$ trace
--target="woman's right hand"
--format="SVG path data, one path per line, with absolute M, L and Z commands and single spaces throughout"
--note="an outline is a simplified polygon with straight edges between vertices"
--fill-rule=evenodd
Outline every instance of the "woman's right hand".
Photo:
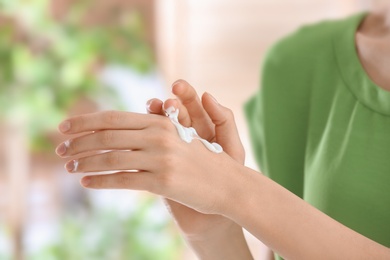
M 186 127 L 194 127 L 199 135 L 210 142 L 217 142 L 223 147 L 224 151 L 241 164 L 244 164 L 245 156 L 245 152 L 238 133 L 234 118 L 233 112 L 229 109 L 219 104 L 213 96 L 208 93 L 204 93 L 200 101 L 195 89 L 190 84 L 183 80 L 177 80 L 172 87 L 172 93 L 179 99 L 169 99 L 164 102 L 158 99 L 152 99 L 147 102 L 147 109 L 148 113 L 165 115 L 165 109 L 166 109 L 172 106 L 179 109 L 179 122 Z
M 148 113 L 165 115 L 164 110 L 172 106 L 179 109 L 179 121 L 183 126 L 195 128 L 201 137 L 211 142 L 216 142 L 222 146 L 225 152 L 238 162 L 244 165 L 245 155 L 244 149 L 239 137 L 233 114 L 231 110 L 221 105 L 209 94 L 205 93 L 200 100 L 194 88 L 183 80 L 178 80 L 173 85 L 172 92 L 178 99 L 169 99 L 163 103 L 161 100 L 155 99 L 149 100 L 147 104 Z M 168 208 L 187 240 L 201 259 L 214 259 L 217 257 L 221 259 L 252 259 L 251 255 L 244 239 L 241 227 L 229 219 L 219 215 L 204 214 L 194 210 L 186 206 L 168 199 L 164 199 Z M 225 255 L 221 255 L 222 251 L 225 251 Z

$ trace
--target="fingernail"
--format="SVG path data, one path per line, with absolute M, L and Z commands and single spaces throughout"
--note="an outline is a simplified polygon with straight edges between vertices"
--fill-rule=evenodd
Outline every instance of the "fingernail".
M 176 112 L 176 110 L 174 106 L 171 106 L 166 109 L 164 109 L 165 113 L 169 116 L 171 114 Z
M 90 185 L 91 181 L 91 177 L 83 177 L 85 178 L 81 179 L 81 184 L 86 187 L 86 186 Z
M 171 88 L 173 88 L 173 87 L 183 81 L 180 79 L 178 80 L 177 80 L 173 83 Z
M 69 121 L 66 121 L 62 122 L 59 126 L 59 130 L 64 133 L 70 130 L 71 126 L 71 123 Z
M 68 172 L 73 172 L 77 171 L 78 163 L 78 161 L 76 160 L 72 160 L 65 164 L 65 167 Z
M 180 79 L 176 81 L 172 84 L 171 91 L 172 93 L 176 95 L 173 90 L 176 85 L 178 85 L 184 81 Z
M 65 144 L 66 143 L 63 143 L 59 145 L 56 150 L 56 154 L 59 155 L 64 155 L 66 152 L 67 148 Z
M 220 104 L 218 102 L 214 97 L 214 95 L 213 97 L 210 93 L 206 92 L 212 99 L 216 104 Z

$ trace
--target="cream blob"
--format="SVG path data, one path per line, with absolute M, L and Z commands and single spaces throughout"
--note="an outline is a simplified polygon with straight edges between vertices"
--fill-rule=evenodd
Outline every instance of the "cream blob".
M 217 143 L 211 143 L 204 139 L 199 136 L 196 131 L 193 127 L 185 127 L 179 123 L 178 118 L 179 113 L 179 109 L 174 110 L 176 109 L 174 107 L 170 107 L 164 111 L 166 112 L 166 113 L 169 118 L 176 128 L 181 139 L 188 143 L 191 143 L 193 139 L 199 140 L 211 151 L 215 153 L 221 153 L 223 152 L 223 148 Z

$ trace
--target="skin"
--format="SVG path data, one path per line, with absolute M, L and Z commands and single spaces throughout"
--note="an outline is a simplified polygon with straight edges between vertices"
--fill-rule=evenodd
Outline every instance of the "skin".
M 390 76 L 388 72 L 390 71 L 390 23 L 386 22 L 390 20 L 390 15 L 387 16 L 382 13 L 374 13 L 366 17 L 356 33 L 356 45 L 360 60 L 364 69 L 373 82 L 385 90 L 390 91 Z
M 194 127 L 202 137 L 211 142 L 217 142 L 225 148 L 225 152 L 235 160 L 243 165 L 245 158 L 245 152 L 238 135 L 236 125 L 228 125 L 235 120 L 228 120 L 234 114 L 228 109 L 218 105 L 213 97 L 209 94 L 205 93 L 200 100 L 194 88 L 184 81 L 180 80 L 173 84 L 172 91 L 180 100 L 168 99 L 164 104 L 161 100 L 155 99 L 148 101 L 147 106 L 148 113 L 164 115 L 164 109 L 173 106 L 180 110 L 179 116 L 179 120 L 181 124 L 187 127 Z M 193 209 L 168 199 L 164 199 L 168 209 L 171 213 L 188 243 L 193 249 L 200 259 L 214 259 L 218 258 L 231 259 L 237 259 L 237 255 L 242 259 L 253 259 L 245 240 L 241 227 L 228 218 L 219 215 L 207 214 L 203 214 Z M 225 248 L 225 250 L 209 250 L 209 248 Z M 212 117 L 209 116 L 204 108 L 211 112 Z
M 186 239 L 201 259 L 215 259 L 220 256 L 226 259 L 237 259 L 237 254 L 242 259 L 253 259 L 245 242 L 241 226 L 227 218 L 216 214 L 205 214 L 170 199 L 165 199 L 167 205 Z M 165 107 L 175 106 L 180 109 L 179 120 L 183 125 L 196 127 L 199 134 L 210 141 L 218 141 L 237 163 L 243 164 L 245 156 L 233 119 L 233 113 L 228 109 L 218 105 L 210 94 L 204 94 L 201 102 L 194 89 L 183 81 L 178 81 L 173 87 L 172 91 L 180 97 L 180 101 L 174 100 L 165 101 Z M 57 153 L 63 157 L 78 155 L 91 150 L 102 150 L 101 143 L 98 148 L 91 149 L 97 142 L 110 144 L 110 149 L 124 149 L 130 147 L 131 143 L 124 143 L 123 140 L 130 139 L 130 131 L 125 132 L 118 129 L 127 129 L 128 126 L 117 126 L 118 131 L 118 141 L 110 140 L 116 136 L 104 126 L 99 126 L 100 131 L 91 134 L 90 130 L 97 128 L 86 124 L 90 129 L 84 130 L 69 130 L 67 134 L 83 132 L 90 132 L 87 135 L 71 140 L 67 149 L 65 143 L 61 144 L 57 149 Z M 98 167 L 105 169 L 131 169 L 130 165 L 119 166 L 117 153 L 93 155 L 92 158 L 78 159 L 78 171 L 85 172 L 96 171 Z M 164 116 L 149 115 L 144 124 L 155 123 L 155 134 L 160 135 L 159 143 L 150 145 L 150 149 L 155 145 L 160 146 L 172 138 L 182 143 L 172 125 Z M 124 113 L 116 116 L 114 111 L 101 114 L 89 115 L 90 120 L 99 122 L 99 117 L 107 121 L 120 121 L 126 117 L 134 114 Z M 158 115 L 164 114 L 162 101 L 155 99 L 148 102 L 148 111 Z M 155 151 L 155 156 L 159 158 L 156 168 L 163 170 L 161 163 L 172 161 L 160 155 L 166 153 L 162 151 Z M 65 164 L 68 171 L 73 172 L 74 160 Z M 166 126 L 170 130 L 165 132 L 157 127 L 166 124 Z M 226 248 L 222 251 L 209 250 L 210 246 L 214 248 Z M 140 122 L 141 115 L 137 115 L 136 122 Z M 83 116 L 75 119 L 85 121 Z M 62 124 L 59 131 L 65 132 Z M 164 133 L 169 133 L 173 136 L 164 136 Z M 149 129 L 153 129 L 153 125 L 148 125 Z M 99 162 L 103 162 L 104 166 L 99 166 Z M 196 162 L 203 161 L 204 159 L 195 160 Z M 211 117 L 205 111 L 210 111 Z M 123 172 L 118 177 L 123 178 Z M 128 156 L 125 160 L 132 160 Z M 89 165 L 96 168 L 88 168 Z M 143 125 L 138 128 L 147 127 Z M 227 234 L 230 239 L 226 239 Z M 136 176 L 132 173 L 131 177 Z M 63 124 L 67 125 L 68 121 Z M 204 149 L 203 145 L 199 146 Z
M 164 103 L 158 100 L 150 100 L 148 110 L 155 115 L 144 115 L 114 111 L 83 115 L 68 119 L 60 125 L 60 131 L 65 134 L 87 133 L 85 135 L 71 140 L 68 148 L 64 150 L 64 143 L 58 147 L 57 153 L 64 157 L 79 155 L 91 151 L 97 153 L 80 158 L 77 172 L 96 172 L 108 170 L 118 170 L 116 174 L 83 177 L 82 183 L 85 187 L 98 189 L 119 188 L 146 190 L 167 198 L 167 204 L 188 242 L 201 259 L 252 259 L 242 234 L 241 227 L 245 228 L 274 251 L 287 259 L 390 259 L 390 249 L 363 236 L 332 219 L 263 175 L 243 166 L 244 155 L 231 111 L 215 102 L 209 94 L 203 95 L 201 102 L 193 88 L 182 80 L 173 86 L 173 92 L 180 100 L 168 100 Z M 390 59 L 390 55 L 384 51 L 390 49 L 384 44 L 389 38 L 389 30 L 385 22 L 388 18 L 375 13 L 366 18 L 356 34 L 356 44 L 362 64 L 371 78 L 381 87 L 388 89 L 390 80 L 384 71 L 389 69 L 384 64 Z M 187 126 L 194 126 L 202 136 L 211 141 L 216 141 L 224 147 L 225 152 L 221 154 L 213 154 L 197 141 L 187 144 L 180 140 L 172 124 L 163 115 L 163 109 L 171 105 L 180 108 L 180 122 Z M 372 66 L 378 62 L 386 68 Z M 120 172 L 124 170 L 136 170 L 136 172 Z M 71 171 L 72 160 L 67 168 Z M 107 149 L 112 152 L 100 154 Z M 380 44 L 383 48 L 377 49 Z M 382 54 L 374 56 L 369 54 Z
M 390 3 L 383 3 L 383 9 L 367 16 L 362 23 L 356 34 L 356 44 L 359 57 L 363 67 L 368 75 L 375 84 L 390 92 L 390 73 L 389 75 L 390 68 Z
M 147 107 L 148 113 L 164 115 L 164 109 L 173 106 L 180 109 L 179 120 L 181 124 L 188 127 L 192 126 L 200 130 L 208 140 L 212 142 L 217 142 L 223 146 L 226 153 L 243 165 L 245 160 L 245 151 L 238 137 L 237 128 L 231 123 L 234 121 L 232 111 L 219 105 L 220 109 L 216 109 L 216 99 L 206 92 L 202 97 L 201 102 L 194 88 L 189 84 L 183 80 L 179 80 L 172 85 L 172 92 L 179 100 L 169 99 L 163 103 L 161 100 L 155 99 L 149 100 Z M 172 214 L 182 231 L 183 235 L 189 244 L 200 259 L 253 259 L 242 232 L 242 228 L 231 220 L 223 216 L 216 217 L 212 215 L 203 214 L 182 206 L 176 208 L 168 203 L 167 205 Z M 270 260 L 274 259 L 272 251 L 268 250 L 265 255 L 265 259 Z M 212 129 L 214 134 L 207 136 L 207 129 Z M 210 116 L 207 114 L 201 114 L 205 110 L 210 111 Z
M 99 172 L 109 170 L 119 171 L 113 174 L 93 175 L 85 177 L 81 180 L 83 187 L 98 189 L 122 189 L 145 190 L 169 199 L 203 214 L 217 214 L 229 219 L 245 228 L 272 249 L 287 259 L 385 259 L 390 258 L 390 249 L 371 240 L 340 224 L 268 178 L 244 166 L 226 153 L 216 154 L 209 151 L 198 140 L 188 144 L 180 139 L 173 125 L 167 118 L 159 115 L 147 115 L 116 111 L 107 111 L 78 116 L 65 120 L 59 127 L 63 134 L 73 134 L 86 133 L 85 135 L 71 139 L 68 147 L 61 143 L 56 152 L 63 157 L 80 155 L 86 152 L 95 152 L 79 159 L 78 170 L 71 169 L 75 162 L 71 161 L 66 168 L 71 172 Z M 204 239 L 191 241 L 202 259 L 220 258 L 223 247 L 209 247 Z M 240 251 L 230 259 L 252 259 L 249 254 L 245 256 L 247 249 L 246 244 L 230 239 Z M 226 126 L 232 134 L 236 133 L 233 117 L 226 117 Z M 207 230 L 204 237 L 220 237 L 220 233 Z M 221 106 L 214 109 L 224 114 Z M 262 214 L 252 214 L 259 211 Z M 210 110 L 209 116 L 213 118 Z

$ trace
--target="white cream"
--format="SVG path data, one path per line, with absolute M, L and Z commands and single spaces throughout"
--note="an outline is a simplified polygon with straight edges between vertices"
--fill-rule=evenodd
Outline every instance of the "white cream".
M 196 131 L 193 127 L 185 127 L 180 124 L 178 120 L 179 110 L 179 109 L 175 110 L 174 107 L 170 107 L 164 111 L 166 112 L 166 113 L 169 118 L 176 128 L 181 139 L 188 143 L 191 143 L 193 139 L 199 140 L 211 151 L 216 153 L 220 153 L 223 152 L 223 148 L 217 143 L 211 143 L 204 139 L 199 136 Z
M 79 162 L 78 160 L 73 160 L 74 167 L 72 171 L 72 172 L 76 172 L 78 168 Z

